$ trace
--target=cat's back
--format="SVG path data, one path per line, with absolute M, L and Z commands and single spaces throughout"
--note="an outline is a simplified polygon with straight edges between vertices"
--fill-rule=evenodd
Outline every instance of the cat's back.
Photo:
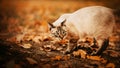
M 90 7 L 85 7 L 78 10 L 72 13 L 70 17 L 69 18 L 70 21 L 74 20 L 72 21 L 78 21 L 79 23 L 80 19 L 82 21 L 91 21 L 92 20 L 93 22 L 93 18 L 100 18 L 101 16 L 105 17 L 105 16 L 109 17 L 107 16 L 114 17 L 113 14 L 113 10 L 109 8 L 101 6 L 88 6 Z M 103 18 L 102 17 L 102 19 L 103 19 Z
M 105 13 L 110 14 L 114 11 L 112 9 L 102 6 L 88 6 L 90 7 L 85 7 L 78 10 L 72 13 L 74 15 L 84 15 L 85 17 L 85 14 L 91 14 L 89 15 L 96 14 L 100 13 L 99 14 L 101 13 Z
M 78 32 L 82 33 L 84 32 L 88 34 L 92 34 L 96 33 L 98 34 L 101 33 L 102 35 L 103 31 L 107 36 L 109 32 L 110 33 L 111 33 L 114 25 L 115 21 L 112 9 L 106 7 L 100 6 L 92 6 L 88 7 L 82 8 L 72 13 L 72 15 L 68 18 L 66 23 L 71 24 L 78 30 L 76 31 L 80 31 Z

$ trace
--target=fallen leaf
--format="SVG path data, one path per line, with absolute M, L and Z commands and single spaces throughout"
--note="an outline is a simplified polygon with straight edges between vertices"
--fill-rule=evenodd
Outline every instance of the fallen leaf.
M 40 49 L 40 50 L 44 50 L 41 46 Z
M 115 64 L 113 63 L 108 63 L 106 66 L 106 68 L 115 68 Z
M 53 46 L 49 45 L 45 45 L 42 47 L 47 48 L 51 48 Z
M 17 37 L 10 37 L 12 38 L 8 38 L 7 41 L 12 42 L 17 42 L 19 41 L 15 38 Z
M 49 36 L 49 34 L 48 33 L 44 33 L 42 40 L 42 41 L 51 40 L 53 39 Z
M 27 34 L 22 34 L 24 35 L 22 40 L 25 41 L 30 41 L 33 37 L 34 36 L 29 34 L 25 33 Z
M 56 55 L 58 56 L 56 56 L 52 58 L 51 58 L 54 62 L 54 60 L 58 60 L 58 61 L 62 59 L 62 56 Z
M 113 42 L 119 40 L 119 36 L 111 36 L 109 39 L 110 42 Z
M 34 37 L 34 35 L 30 35 L 25 38 L 24 39 L 24 40 L 29 41 L 33 39 Z
M 68 43 L 68 40 L 66 39 L 61 40 L 59 42 L 60 44 L 64 44 Z
M 87 59 L 95 60 L 99 61 L 103 59 L 99 56 L 87 56 Z
M 37 64 L 37 61 L 31 58 L 28 57 L 26 58 L 29 63 L 32 64 Z
M 53 39 L 49 36 L 49 33 L 41 33 L 40 36 L 38 36 L 41 41 L 48 41 Z
M 31 40 L 36 43 L 40 43 L 40 40 L 43 38 L 40 36 L 36 36 Z
M 53 45 L 52 46 L 52 50 L 56 50 L 57 47 Z
M 63 56 L 62 60 L 66 60 L 65 61 L 70 59 L 70 56 Z
M 80 56 L 80 53 L 76 51 L 74 51 L 73 54 L 73 56 Z
M 50 52 L 52 50 L 50 48 L 46 48 L 45 51 Z
M 62 47 L 58 47 L 59 48 L 55 49 L 59 51 L 63 49 Z
M 21 45 L 23 48 L 31 48 L 32 45 L 28 43 L 23 43 L 25 44 Z
M 78 51 L 74 51 L 73 54 L 75 56 L 80 56 L 80 57 L 85 59 L 86 58 L 86 54 L 88 54 L 83 50 L 79 49 Z

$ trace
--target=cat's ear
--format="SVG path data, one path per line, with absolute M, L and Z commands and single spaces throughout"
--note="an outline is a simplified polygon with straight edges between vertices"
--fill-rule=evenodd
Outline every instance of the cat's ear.
M 48 25 L 49 29 L 54 28 L 56 27 L 51 23 L 48 23 Z
M 66 18 L 61 24 L 61 26 L 65 26 Z

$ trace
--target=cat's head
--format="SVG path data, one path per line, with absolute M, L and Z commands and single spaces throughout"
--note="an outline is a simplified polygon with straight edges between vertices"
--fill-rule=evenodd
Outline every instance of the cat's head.
M 62 23 L 58 26 L 55 26 L 51 23 L 49 23 L 49 28 L 52 35 L 53 36 L 60 39 L 64 39 L 67 35 L 67 29 L 65 23 L 65 21 L 61 22 Z

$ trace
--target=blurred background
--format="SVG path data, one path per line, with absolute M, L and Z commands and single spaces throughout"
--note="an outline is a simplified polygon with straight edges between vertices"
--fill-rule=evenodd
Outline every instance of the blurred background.
M 15 35 L 22 32 L 25 32 L 25 30 L 31 29 L 31 32 L 48 32 L 48 30 L 47 23 L 49 22 L 51 23 L 55 21 L 61 14 L 74 12 L 75 11 L 83 7 L 89 6 L 100 5 L 108 7 L 114 9 L 120 9 L 120 3 L 119 5 L 120 1 L 118 0 L 0 0 L 0 36 L 8 35 L 10 36 Z
M 104 53 L 100 56 L 91 57 L 91 58 L 86 57 L 87 50 L 88 51 L 93 52 L 95 52 L 91 50 L 95 50 L 96 46 L 92 46 L 87 42 L 87 47 L 85 42 L 85 47 L 82 43 L 84 49 L 82 50 L 82 47 L 79 51 L 73 49 L 71 54 L 63 56 L 62 52 L 66 49 L 67 45 L 71 44 L 70 45 L 70 47 L 75 45 L 75 49 L 79 49 L 77 42 L 77 40 L 71 39 L 60 40 L 60 42 L 56 41 L 56 39 L 49 36 L 49 32 L 48 23 L 52 23 L 59 18 L 62 14 L 67 13 L 71 13 L 75 11 L 84 7 L 91 6 L 105 6 L 114 10 L 118 10 L 120 11 L 120 0 L 0 0 L 0 68 L 56 68 L 54 67 L 63 68 L 69 68 L 74 67 L 72 68 L 83 66 L 81 67 L 94 68 L 120 68 L 120 42 L 120 12 L 119 12 L 117 13 L 119 17 L 118 18 L 116 30 L 112 37 L 110 37 L 109 42 L 110 40 L 109 45 L 106 50 L 105 51 L 106 45 L 103 50 L 105 50 Z M 85 59 L 81 60 L 83 55 Z M 73 55 L 77 54 L 74 58 Z M 72 53 L 75 53 L 75 54 L 72 55 Z M 100 49 L 101 52 L 102 50 L 103 49 Z

